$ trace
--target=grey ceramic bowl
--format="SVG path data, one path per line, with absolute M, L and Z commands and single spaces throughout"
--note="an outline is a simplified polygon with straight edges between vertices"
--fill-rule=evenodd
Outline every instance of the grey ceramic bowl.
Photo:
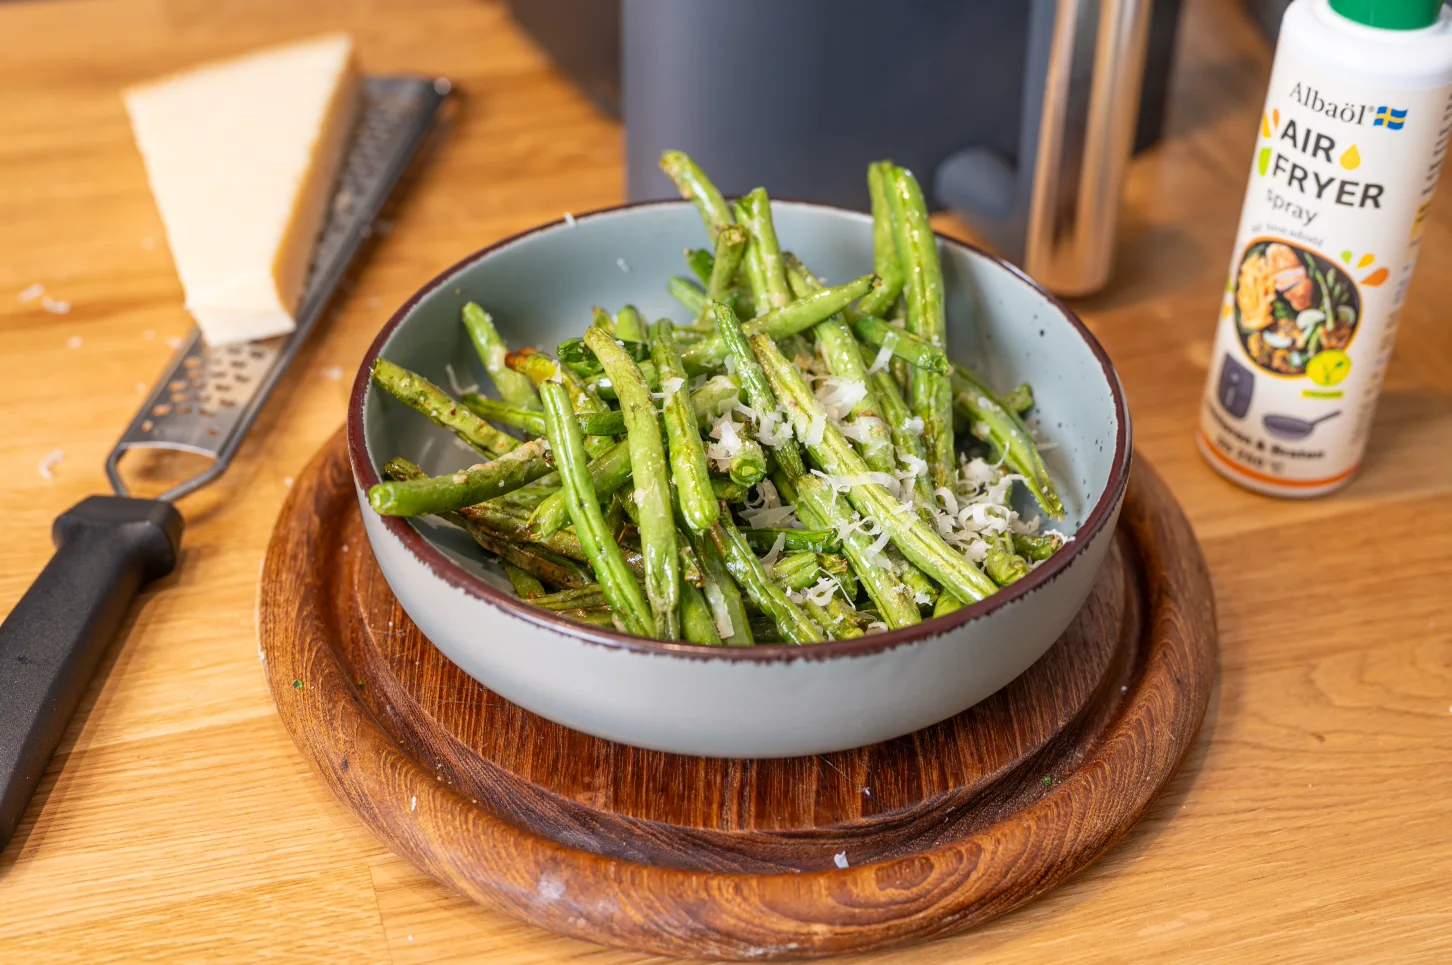
M 447 387 L 451 374 L 463 383 L 488 383 L 459 319 L 461 306 L 471 298 L 485 305 L 512 346 L 550 347 L 583 331 L 594 305 L 636 304 L 647 318 L 689 319 L 663 290 L 668 276 L 684 273 L 682 250 L 707 243 L 694 207 L 684 202 L 658 202 L 615 208 L 536 228 L 473 254 L 425 285 L 385 325 L 363 360 L 354 384 L 348 417 L 350 456 L 366 529 L 382 571 L 406 612 L 443 653 L 481 683 L 536 714 L 599 737 L 682 754 L 751 758 L 828 752 L 897 737 L 958 713 L 1006 685 L 1045 653 L 1083 605 L 1104 559 L 1125 491 L 1130 459 L 1130 425 L 1119 381 L 1098 343 L 1072 313 L 1010 265 L 957 241 L 941 239 L 951 354 L 1004 388 L 1030 380 L 1038 401 L 1030 419 L 1058 444 L 1044 454 L 1069 511 L 1060 528 L 1074 539 L 1022 581 L 979 603 L 911 628 L 808 647 L 717 648 L 647 641 L 570 622 L 517 601 L 503 576 L 460 532 L 433 521 L 378 517 L 364 498 L 386 460 L 402 454 L 437 474 L 477 461 L 448 435 L 371 385 L 368 372 L 380 354 Z M 773 207 L 779 238 L 831 282 L 842 282 L 871 269 L 871 220 L 862 213 L 778 200 Z

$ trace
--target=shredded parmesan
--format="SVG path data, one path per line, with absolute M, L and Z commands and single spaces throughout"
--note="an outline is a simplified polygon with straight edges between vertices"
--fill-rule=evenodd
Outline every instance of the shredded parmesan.
M 624 274 L 628 274 L 631 270 L 629 265 L 623 257 L 617 257 L 616 264 L 620 271 Z
M 567 211 L 563 213 L 563 218 L 566 224 L 570 227 L 575 227 L 576 223 L 576 218 L 571 212 Z
M 891 341 L 885 340 L 883 345 L 879 349 L 872 363 L 867 370 L 867 374 L 871 375 L 881 371 L 887 366 L 893 354 L 891 348 L 895 345 L 896 339 L 892 339 Z
M 43 296 L 45 291 L 44 286 L 39 283 L 34 283 L 19 292 L 17 298 L 22 303 L 28 303 L 37 299 Z
M 795 515 L 795 506 L 790 504 L 767 508 L 744 510 L 739 514 L 751 529 L 776 528 L 798 528 L 798 521 Z
M 54 478 L 54 469 L 61 461 L 63 457 L 63 451 L 60 449 L 55 449 L 42 458 L 38 464 L 38 472 L 42 478 L 49 480 Z
M 679 377 L 672 377 L 662 381 L 660 384 L 661 391 L 650 393 L 652 398 L 658 400 L 667 400 L 680 391 L 684 384 L 684 379 Z
M 717 632 L 723 639 L 728 638 L 734 634 L 734 625 L 723 592 L 718 584 L 713 581 L 707 581 L 704 592 L 712 613 Z
M 455 396 L 461 396 L 470 392 L 477 392 L 479 386 L 475 384 L 464 386 L 460 384 L 450 363 L 445 363 L 445 372 Z M 339 375 L 332 378 L 341 378 L 341 370 L 338 366 L 331 367 L 338 371 Z
M 772 573 L 777 562 L 784 548 L 785 542 L 785 534 L 778 534 L 776 539 L 765 556 L 761 558 L 762 565 L 769 575 Z
M 810 422 L 805 432 L 800 435 L 801 441 L 809 447 L 821 444 L 825 432 L 826 416 L 821 410 L 812 414 Z

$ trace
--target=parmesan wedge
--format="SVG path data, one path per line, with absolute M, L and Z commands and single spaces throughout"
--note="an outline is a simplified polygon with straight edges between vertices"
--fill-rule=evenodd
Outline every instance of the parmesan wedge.
M 331 35 L 192 69 L 124 92 L 124 100 L 186 296 L 186 305 L 210 345 L 265 338 L 291 332 L 313 252 L 359 101 L 359 80 L 349 36 Z

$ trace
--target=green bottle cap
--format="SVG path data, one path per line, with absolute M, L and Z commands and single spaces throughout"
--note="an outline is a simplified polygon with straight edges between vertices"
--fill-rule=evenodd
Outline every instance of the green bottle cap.
M 1443 0 L 1329 0 L 1331 8 L 1338 14 L 1358 23 L 1380 29 L 1395 30 L 1413 30 L 1428 27 L 1438 20 Z

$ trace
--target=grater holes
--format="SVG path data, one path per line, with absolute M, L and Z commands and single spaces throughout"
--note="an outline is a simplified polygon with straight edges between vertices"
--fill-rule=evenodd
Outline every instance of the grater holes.
M 154 405 L 151 411 L 154 416 L 159 417 L 166 417 L 172 410 L 172 405 L 165 403 Z
M 170 396 L 171 403 L 181 403 L 187 401 L 188 397 L 187 393 L 183 391 L 172 392 Z
M 252 379 L 245 373 L 240 372 L 233 374 L 234 381 L 240 384 L 249 382 Z
M 223 407 L 232 407 L 236 405 L 235 401 L 232 398 L 222 397 L 217 400 L 219 405 Z
M 188 404 L 180 404 L 175 406 L 174 410 L 177 415 L 185 415 L 191 413 L 191 406 Z
M 140 428 L 144 432 L 149 432 L 154 428 L 154 423 L 149 419 L 141 421 Z
M 170 382 L 168 386 L 172 392 L 177 392 L 185 390 L 187 387 L 187 382 L 182 379 L 175 379 Z

